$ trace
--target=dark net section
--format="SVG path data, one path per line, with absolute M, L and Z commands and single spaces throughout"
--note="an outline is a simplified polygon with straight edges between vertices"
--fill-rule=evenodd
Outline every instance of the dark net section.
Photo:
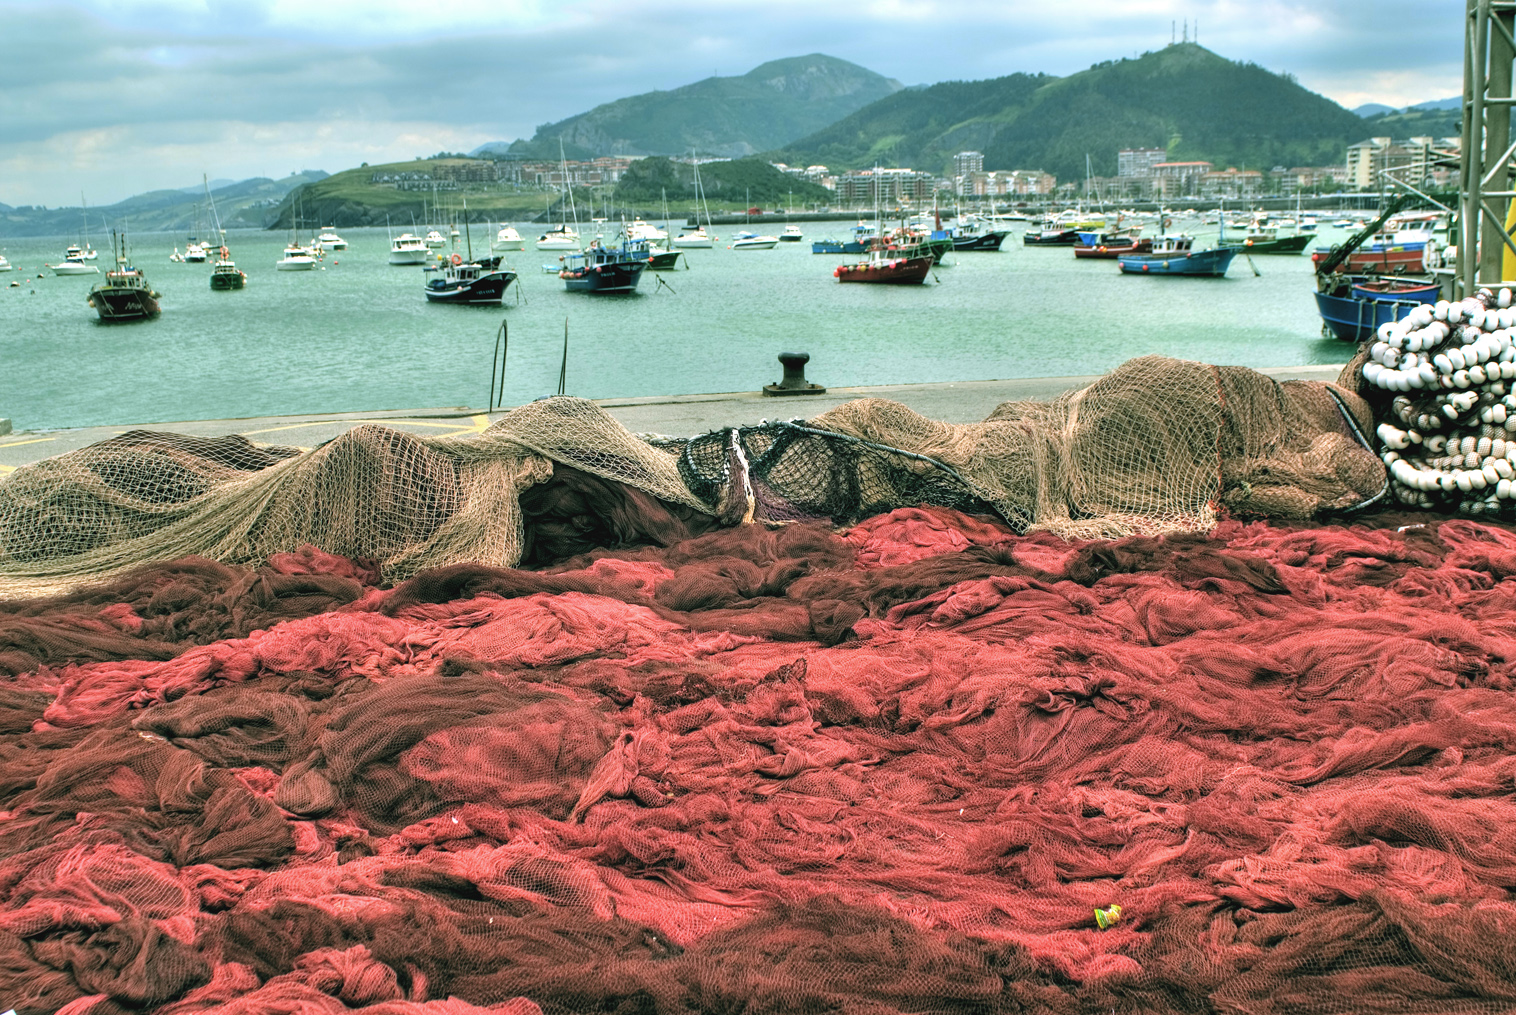
M 541 572 L 471 562 L 427 569 L 384 589 L 373 565 L 309 549 L 239 566 L 194 558 L 151 565 L 65 596 L 0 604 L 0 1004 L 26 1015 L 637 1013 L 1224 1013 L 1234 1015 L 1490 1013 L 1516 1011 L 1516 799 L 1515 532 L 1490 524 L 1402 514 L 1351 527 L 1224 521 L 1211 533 L 1072 542 L 940 508 L 902 508 L 839 533 L 826 523 L 754 524 L 677 537 L 683 519 L 665 502 L 616 501 L 581 474 L 552 497 L 655 534 L 667 545 L 588 553 Z
M 994 513 L 996 509 L 978 493 L 973 485 L 948 465 L 930 457 L 795 422 L 780 421 L 751 427 L 730 428 L 666 445 L 678 452 L 679 475 L 693 493 L 708 503 L 720 506 L 720 517 L 736 521 L 757 519 L 771 521 L 826 520 L 845 526 L 900 506 L 928 504 L 971 512 Z

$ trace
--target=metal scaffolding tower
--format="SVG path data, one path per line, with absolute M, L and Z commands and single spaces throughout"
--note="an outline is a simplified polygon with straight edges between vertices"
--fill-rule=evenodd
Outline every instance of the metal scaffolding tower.
M 1507 249 L 1516 255 L 1516 243 L 1507 227 L 1508 210 L 1516 191 L 1512 189 L 1512 161 L 1516 148 L 1511 139 L 1513 64 L 1516 60 L 1516 0 L 1467 0 L 1465 24 L 1464 85 L 1460 164 L 1460 224 L 1454 298 L 1503 282 L 1503 263 Z

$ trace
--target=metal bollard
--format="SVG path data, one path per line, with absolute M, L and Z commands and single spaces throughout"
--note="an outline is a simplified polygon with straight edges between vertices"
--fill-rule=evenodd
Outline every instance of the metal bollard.
M 805 376 L 805 365 L 810 359 L 809 354 L 804 352 L 783 352 L 777 357 L 783 368 L 783 377 L 778 383 L 766 385 L 762 388 L 763 394 L 773 396 L 808 395 L 825 393 L 827 389 L 823 386 L 808 382 Z

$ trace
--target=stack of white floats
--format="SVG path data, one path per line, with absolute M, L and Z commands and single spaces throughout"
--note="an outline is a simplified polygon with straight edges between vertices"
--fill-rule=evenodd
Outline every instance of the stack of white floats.
M 1516 347 L 1516 311 L 1509 288 L 1494 294 L 1484 289 L 1460 302 L 1420 306 L 1403 319 L 1380 326 L 1362 373 L 1366 382 L 1399 394 L 1392 400 L 1391 412 L 1405 427 L 1383 422 L 1377 429 L 1396 494 L 1404 504 L 1426 508 L 1447 508 L 1451 503 L 1469 514 L 1504 513 L 1516 506 Z

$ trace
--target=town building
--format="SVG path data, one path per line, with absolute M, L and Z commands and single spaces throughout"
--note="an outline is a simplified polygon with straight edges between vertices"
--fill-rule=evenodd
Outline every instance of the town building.
M 1152 176 L 1154 167 L 1167 161 L 1167 151 L 1156 147 L 1118 150 L 1118 177 L 1145 177 Z
M 1419 136 L 1397 141 L 1389 137 L 1377 136 L 1348 146 L 1345 163 L 1346 185 L 1361 190 L 1378 190 L 1383 186 L 1382 175 L 1388 172 L 1403 182 L 1417 186 L 1449 179 L 1449 166 L 1438 166 L 1438 152 L 1456 153 L 1461 147 L 1461 139 L 1452 137 L 1438 139 L 1428 136 Z
M 953 157 L 952 164 L 954 177 L 963 177 L 984 171 L 984 157 L 982 153 L 977 151 L 963 151 L 958 153 Z
M 843 173 L 837 179 L 835 188 L 839 202 L 846 204 L 873 204 L 876 200 L 883 205 L 893 205 L 911 201 L 930 200 L 939 182 L 933 174 L 906 168 L 881 168 Z

